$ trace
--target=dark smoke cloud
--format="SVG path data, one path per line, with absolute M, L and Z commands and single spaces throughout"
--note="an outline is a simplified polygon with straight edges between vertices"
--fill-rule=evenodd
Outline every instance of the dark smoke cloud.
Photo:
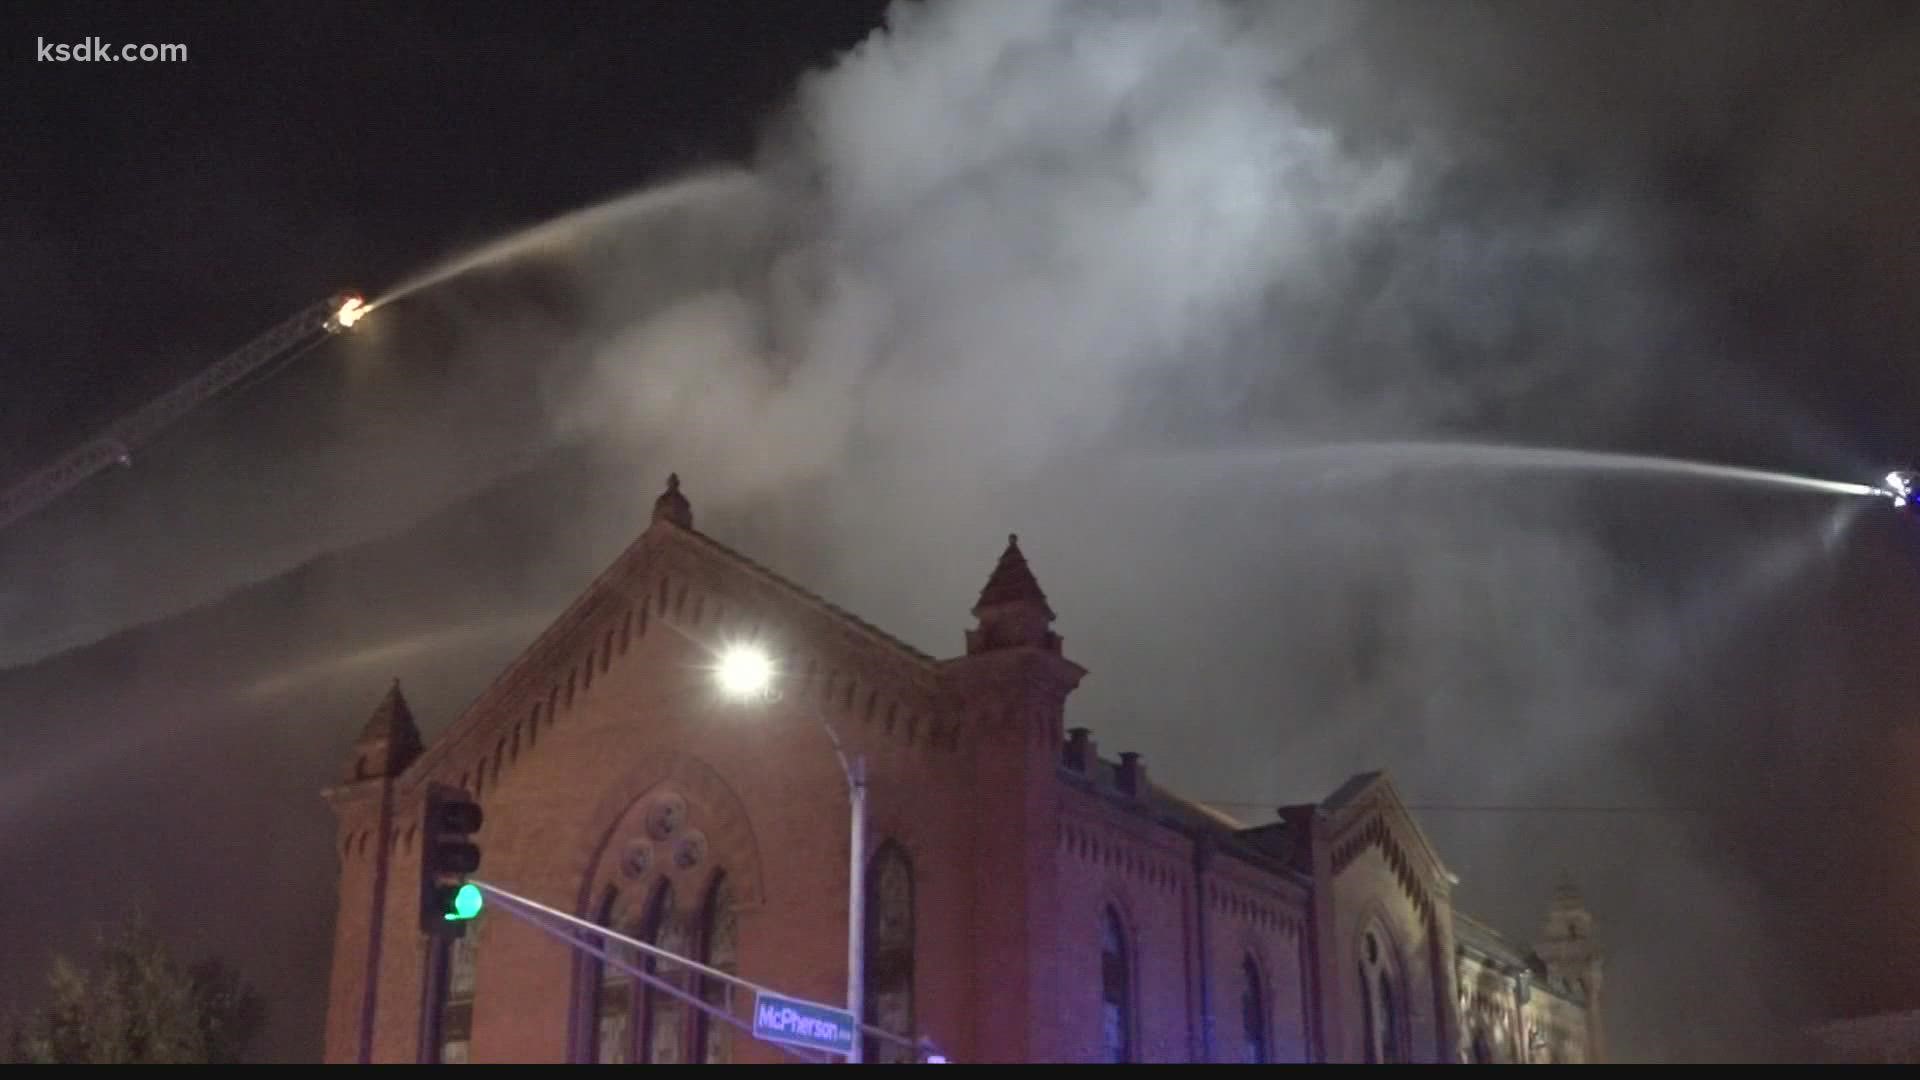
M 53 777 L 126 772 L 130 755 L 206 770 L 205 745 L 272 723 L 270 775 L 298 792 L 320 784 L 390 670 L 406 676 L 437 726 L 637 529 L 666 469 L 680 470 L 704 527 L 935 653 L 950 653 L 1004 533 L 1017 530 L 1090 678 L 1071 706 L 1107 747 L 1143 749 L 1156 778 L 1196 796 L 1273 805 L 1321 796 L 1353 771 L 1386 766 L 1416 804 L 1686 807 L 1687 814 L 1422 814 L 1462 881 L 1460 903 L 1524 939 L 1563 870 L 1586 887 L 1612 949 L 1613 1034 L 1622 1057 L 1765 1058 L 1775 1016 L 1840 1007 L 1817 956 L 1854 940 L 1806 933 L 1806 904 L 1844 905 L 1874 847 L 1829 845 L 1836 823 L 1805 808 L 1880 783 L 1858 767 L 1888 706 L 1868 689 L 1884 645 L 1860 649 L 1821 612 L 1870 612 L 1884 640 L 1905 598 L 1857 595 L 1898 549 L 1884 528 L 1838 526 L 1825 498 L 1703 489 L 1696 481 L 1423 473 L 1365 463 L 1327 475 L 1163 455 L 1168 448 L 1455 436 L 1681 452 L 1817 472 L 1858 466 L 1863 449 L 1833 437 L 1872 409 L 1842 412 L 1786 331 L 1845 324 L 1850 356 L 1920 340 L 1888 290 L 1914 280 L 1913 209 L 1895 196 L 1901 140 L 1871 137 L 1914 111 L 1915 26 L 1871 5 L 1275 4 L 979 1 L 899 7 L 859 48 L 807 76 L 749 164 L 677 180 L 676 195 L 552 237 L 536 254 L 407 298 L 210 438 L 177 446 L 141 487 L 111 481 L 46 519 L 16 551 L 64 550 L 52 574 L 14 575 L 3 608 L 13 656 L 196 604 L 249 579 L 274 579 L 185 621 L 15 674 L 9 701 L 62 715 L 154 713 L 122 739 L 110 724 L 29 743 L 39 787 L 9 778 L 2 831 L 20 832 Z M 287 878 L 325 889 L 325 813 L 303 800 L 269 850 Z M 45 692 L 88 664 L 121 668 L 82 703 Z M 281 989 L 311 1004 L 322 962 L 313 948 Z M 319 552 L 391 533 L 398 538 L 276 578 Z M 1869 285 L 1807 281 L 1805 267 L 1856 267 Z M 1815 896 L 1780 868 L 1813 860 L 1828 870 Z

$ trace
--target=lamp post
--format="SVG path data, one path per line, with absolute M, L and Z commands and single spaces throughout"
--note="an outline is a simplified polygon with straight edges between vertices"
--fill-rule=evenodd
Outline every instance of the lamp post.
M 861 756 L 847 757 L 839 736 L 822 711 L 808 703 L 808 707 L 828 737 L 848 787 L 850 801 L 849 906 L 847 937 L 847 1007 L 857 1025 L 847 1061 L 851 1064 L 862 1063 L 864 1046 L 864 982 L 865 866 L 867 791 L 865 761 Z M 776 666 L 764 651 L 749 645 L 733 645 L 722 652 L 713 672 L 722 692 L 733 700 L 766 702 L 779 701 Z

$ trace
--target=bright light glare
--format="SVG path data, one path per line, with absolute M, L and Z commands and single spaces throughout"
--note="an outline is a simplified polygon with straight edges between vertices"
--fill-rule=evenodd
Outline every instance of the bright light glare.
M 750 645 L 732 645 L 724 650 L 715 667 L 715 676 L 723 692 L 737 700 L 763 695 L 770 689 L 774 678 L 774 666 L 770 657 L 761 649 Z
M 342 328 L 350 328 L 366 314 L 366 304 L 364 300 L 358 297 L 351 297 L 342 304 L 336 313 L 335 319 Z

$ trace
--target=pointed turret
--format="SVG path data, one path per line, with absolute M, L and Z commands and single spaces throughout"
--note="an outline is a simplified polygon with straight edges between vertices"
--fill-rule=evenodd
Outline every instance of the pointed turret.
M 417 725 L 401 690 L 399 680 L 395 679 L 389 690 L 367 721 L 354 745 L 353 757 L 347 769 L 346 779 L 350 782 L 399 775 L 420 755 L 423 745 Z
M 1580 892 L 1570 877 L 1563 876 L 1556 888 L 1550 907 L 1542 937 L 1541 954 L 1551 965 L 1553 958 L 1548 951 L 1549 947 L 1570 957 L 1597 951 L 1597 945 L 1592 941 L 1593 917 L 1586 907 Z
M 1587 1029 L 1585 1060 L 1594 1063 L 1603 1060 L 1605 1042 L 1601 1002 L 1604 963 L 1602 951 L 1593 934 L 1594 919 L 1579 891 L 1569 877 L 1563 877 L 1556 888 L 1536 952 L 1544 963 L 1549 980 L 1573 988 L 1585 998 Z
M 1050 629 L 1055 615 L 1019 548 L 1017 535 L 1010 535 L 1008 544 L 972 610 L 978 621 L 975 628 L 967 632 L 967 651 L 970 655 L 999 649 L 1036 647 L 1055 654 L 1061 652 L 1062 638 Z
M 693 519 L 690 503 L 680 491 L 680 483 L 677 473 L 671 473 L 668 479 L 666 490 L 656 499 L 652 514 L 652 522 L 668 521 L 684 529 L 693 529 Z
M 967 916 L 969 941 L 982 956 L 1036 956 L 1079 926 L 1061 913 L 1058 899 L 1066 889 L 1059 860 L 1031 857 L 1050 848 L 1038 838 L 1058 836 L 1064 826 L 1060 784 L 1067 698 L 1087 672 L 1062 654 L 1062 639 L 1050 629 L 1055 615 L 1019 548 L 1018 537 L 1011 537 L 972 609 L 978 623 L 966 632 L 966 654 L 939 665 L 945 700 L 964 729 L 972 752 L 967 782 L 977 795 L 968 806 L 974 834 L 995 841 L 973 845 L 971 865 L 964 870 L 971 880 L 990 882 L 1003 902 L 973 905 Z M 1009 1060 L 1062 1060 L 1066 1051 L 1057 1020 L 1060 991 L 1050 965 L 1014 965 L 1023 969 L 998 982 L 973 1019 L 978 1029 L 1008 1033 L 1002 1051 Z M 1086 781 L 1105 779 L 1090 738 L 1077 737 L 1068 749 Z M 1137 768 L 1129 777 L 1144 794 L 1145 778 Z

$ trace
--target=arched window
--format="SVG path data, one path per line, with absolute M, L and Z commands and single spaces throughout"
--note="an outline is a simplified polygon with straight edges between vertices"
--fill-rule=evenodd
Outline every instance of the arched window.
M 1254 957 L 1249 954 L 1243 961 L 1242 976 L 1243 980 L 1242 1003 L 1243 1033 L 1244 1039 L 1242 1062 L 1251 1064 L 1267 1063 L 1269 1059 L 1267 1040 L 1267 1012 L 1264 999 L 1260 969 Z
M 730 884 L 725 874 L 719 873 L 709 888 L 701 915 L 699 960 L 706 965 L 731 974 L 737 973 L 737 921 Z M 694 1062 L 699 1063 L 730 1063 L 732 1027 L 702 1010 L 695 1010 Z M 727 1010 L 731 1001 L 729 985 L 717 979 L 701 979 L 700 999 L 718 1009 Z
M 634 1005 L 632 976 L 612 963 L 596 964 L 594 995 L 594 1014 L 596 1018 L 593 1062 L 621 1064 L 629 1061 L 629 1051 L 632 1041 L 630 1023 Z M 602 944 L 609 955 L 630 966 L 637 959 L 630 947 L 605 939 L 596 939 L 595 944 Z M 611 926 L 618 901 L 618 894 L 611 890 L 603 901 L 597 922 L 604 926 Z
M 432 1047 L 434 1054 L 432 1061 L 445 1064 L 469 1064 L 473 1009 L 475 999 L 477 947 L 471 926 L 467 935 L 456 939 L 435 938 L 432 948 L 433 975 L 438 1000 Z
M 865 1023 L 909 1039 L 914 1038 L 914 955 L 915 933 L 914 888 L 911 861 L 900 844 L 889 841 L 881 845 L 870 862 L 866 876 Z M 870 1063 L 914 1063 L 916 1056 L 911 1046 L 866 1036 L 862 1059 Z
M 1362 1004 L 1362 1030 L 1364 1041 L 1364 1058 L 1367 1063 L 1404 1063 L 1402 1032 L 1404 1021 L 1401 1011 L 1401 999 L 1396 982 L 1397 967 L 1382 932 L 1376 928 L 1367 930 L 1362 937 L 1358 973 Z
M 1393 984 L 1387 972 L 1383 970 L 1377 973 L 1381 1016 L 1380 1020 L 1381 1062 L 1391 1064 L 1403 1062 L 1398 1038 L 1400 1022 Z
M 684 1051 L 687 1006 L 684 1002 L 649 984 L 641 990 L 641 1005 L 635 1027 L 643 1042 L 636 1050 L 635 1060 L 651 1063 L 682 1063 L 688 1058 Z M 636 937 L 678 956 L 691 955 L 689 926 L 675 913 L 673 891 L 669 882 L 662 881 L 656 889 Z M 688 973 L 683 966 L 648 955 L 643 962 L 643 969 L 681 990 L 686 989 Z
M 600 964 L 598 973 L 595 1008 L 596 1021 L 594 1062 L 609 1064 L 635 1062 L 676 1063 L 685 1060 L 686 1005 L 614 964 Z M 621 929 L 631 937 L 684 956 L 688 954 L 687 927 L 674 911 L 671 884 L 663 881 L 656 886 L 639 918 Z M 688 979 L 685 968 L 615 942 L 607 943 L 608 954 L 624 963 L 682 988 Z M 610 894 L 603 910 L 602 925 L 617 916 L 617 896 Z
M 1363 962 L 1359 968 L 1359 981 L 1362 1003 L 1362 1031 L 1364 1042 L 1364 1062 L 1370 1064 L 1379 1063 L 1376 1017 L 1373 1002 L 1373 993 L 1367 967 Z
M 1471 1051 L 1472 1064 L 1494 1064 L 1494 1057 L 1490 1038 L 1484 1026 L 1476 1026 L 1472 1040 Z
M 1132 1061 L 1130 1000 L 1131 996 L 1129 951 L 1124 926 L 1117 911 L 1110 906 L 1103 912 L 1101 977 L 1102 981 L 1103 1057 L 1107 1063 L 1127 1063 Z

